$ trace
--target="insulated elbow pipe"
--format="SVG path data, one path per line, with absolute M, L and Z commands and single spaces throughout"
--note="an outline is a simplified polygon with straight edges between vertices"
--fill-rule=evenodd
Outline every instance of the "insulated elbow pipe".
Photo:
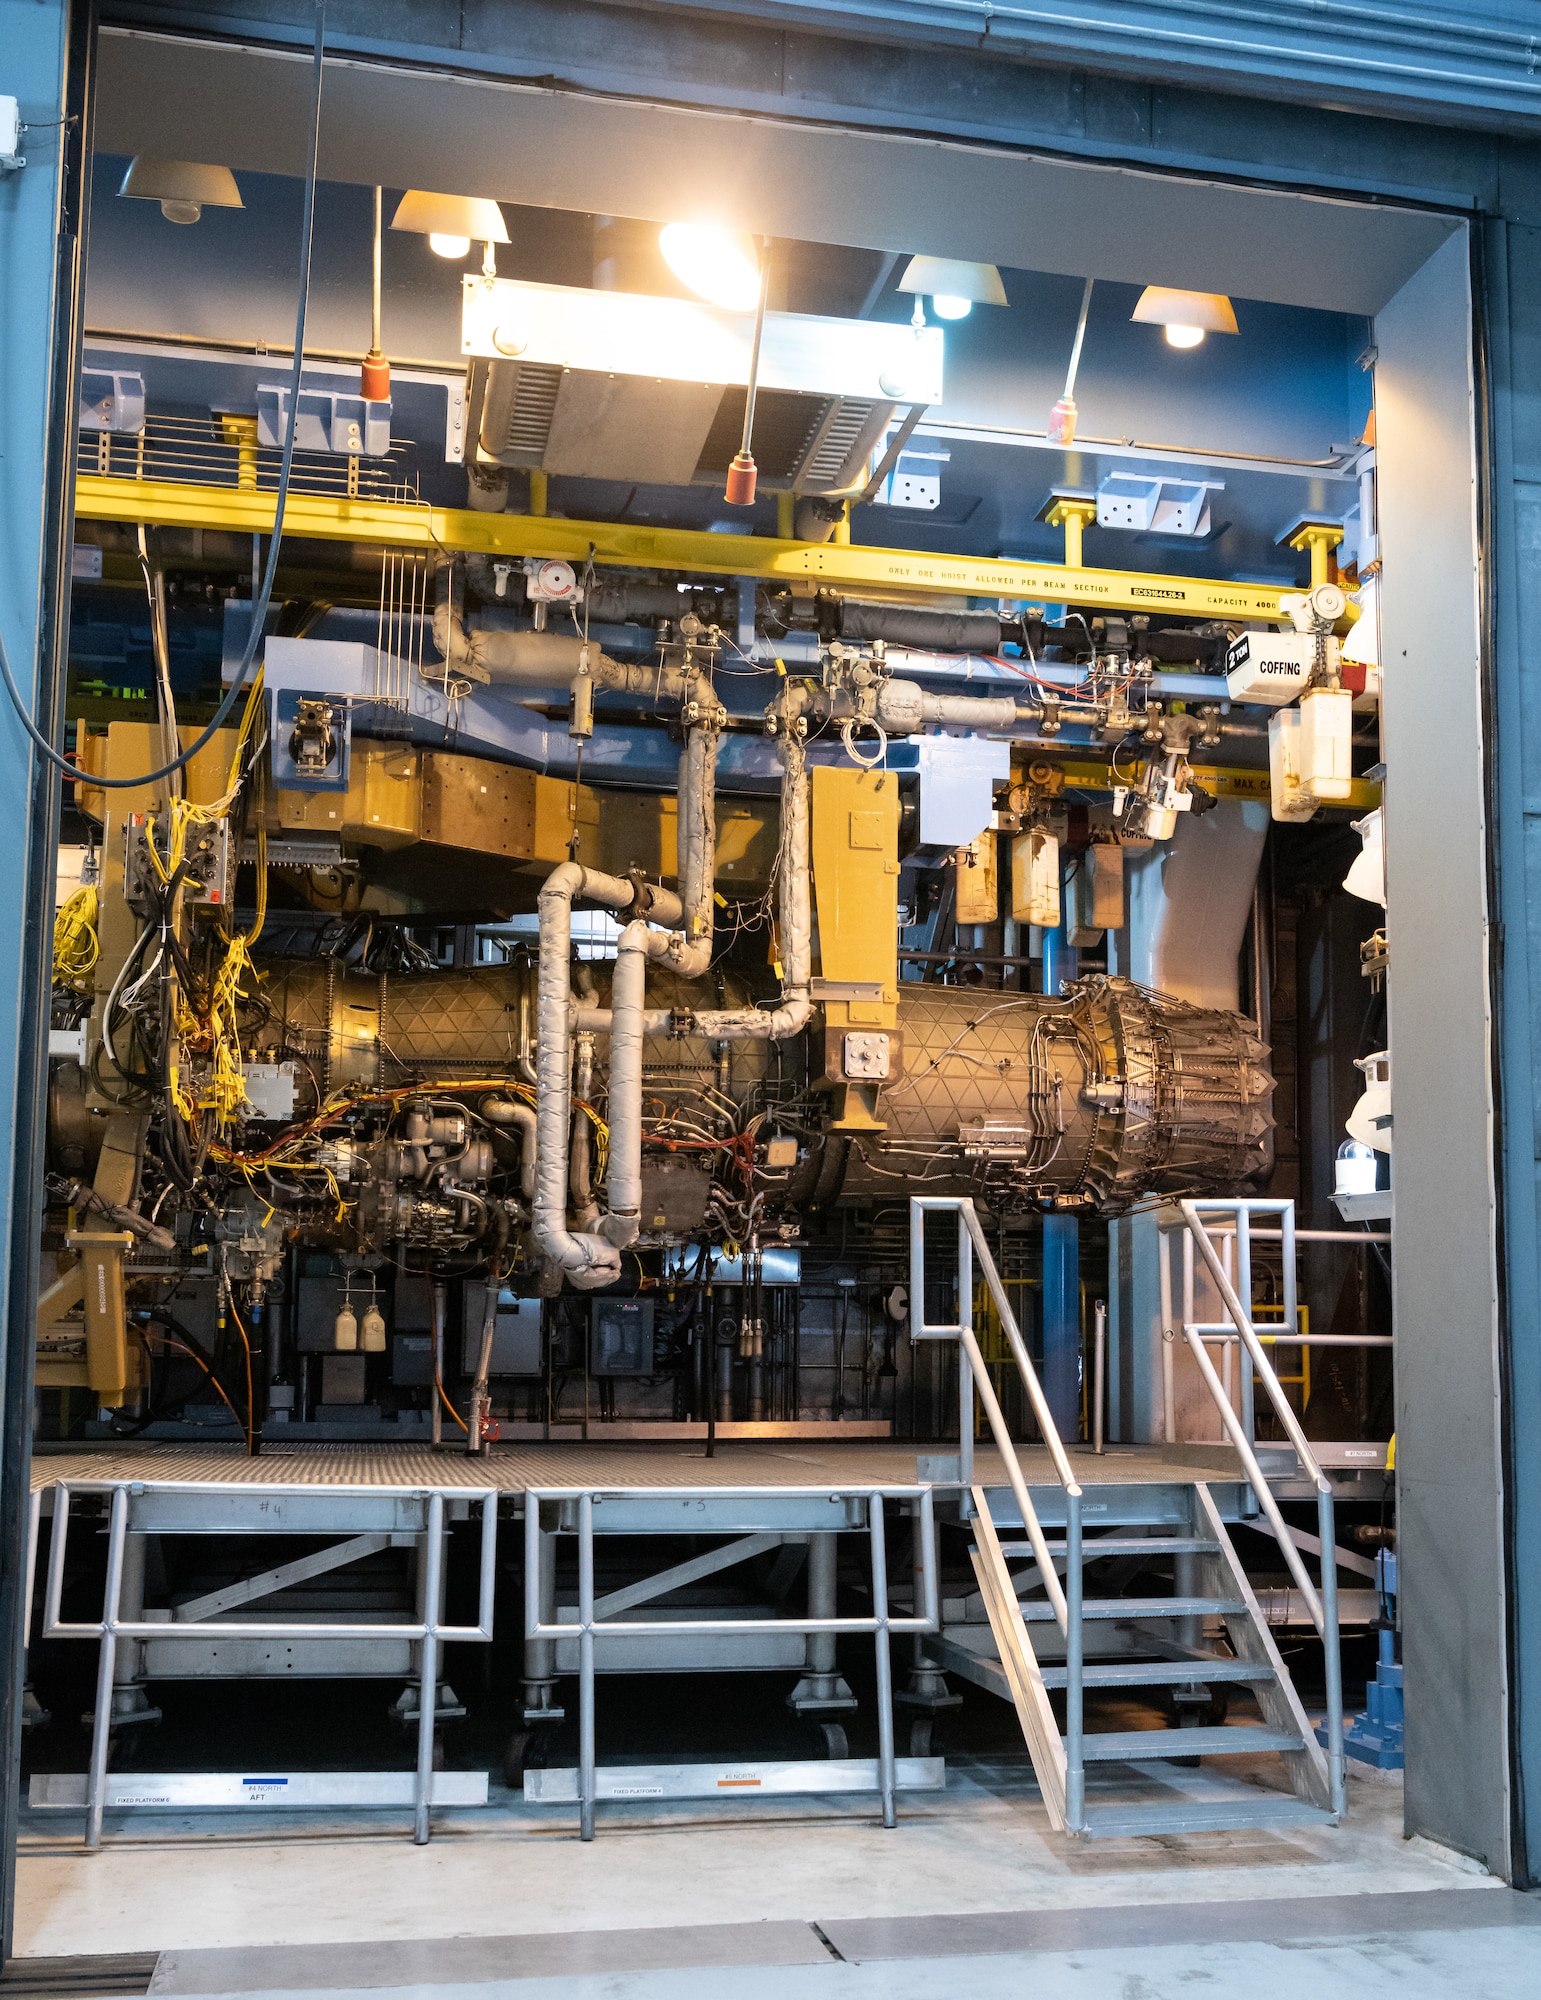
M 684 978 L 700 978 L 709 967 L 713 943 L 712 901 L 715 873 L 715 775 L 718 739 L 715 730 L 690 730 L 679 764 L 679 898 L 651 890 L 648 916 L 628 924 L 619 941 L 611 992 L 610 1031 L 608 1212 L 598 1227 L 617 1248 L 629 1247 L 640 1231 L 643 1043 L 653 1018 L 644 1007 L 647 959 L 669 959 Z M 671 932 L 653 928 L 647 917 L 684 926 Z M 664 1028 L 671 1024 L 671 1015 L 662 1014 Z
M 537 1117 L 533 1108 L 514 1099 L 498 1096 L 484 1099 L 479 1107 L 482 1116 L 495 1125 L 511 1127 L 520 1134 L 520 1190 L 525 1199 L 533 1199 L 536 1183 L 535 1167 Z
M 634 884 L 570 862 L 560 864 L 545 883 L 538 900 L 539 925 L 536 1188 L 534 1202 L 534 1235 L 544 1256 L 566 1273 L 575 1288 L 591 1289 L 615 1282 L 621 1275 L 620 1251 L 602 1235 L 567 1230 L 567 1215 L 572 1054 L 570 1004 L 571 908 L 575 895 L 619 911 L 629 908 L 634 899 Z
M 809 811 L 804 742 L 789 725 L 781 735 L 783 849 L 780 862 L 779 904 L 784 970 L 782 1002 L 775 1010 L 744 1009 L 698 1012 L 689 1018 L 687 1032 L 718 1041 L 783 1040 L 801 1031 L 811 1016 L 811 873 Z

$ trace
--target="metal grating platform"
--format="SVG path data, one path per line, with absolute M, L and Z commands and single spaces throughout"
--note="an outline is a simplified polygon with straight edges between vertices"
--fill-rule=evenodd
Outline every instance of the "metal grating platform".
M 913 1445 L 883 1442 L 721 1444 L 711 1459 L 698 1444 L 610 1444 L 564 1443 L 496 1447 L 476 1459 L 454 1449 L 357 1445 L 268 1446 L 254 1459 L 237 1446 L 133 1443 L 35 1450 L 30 1471 L 34 1491 L 67 1482 L 144 1480 L 286 1485 L 473 1488 L 519 1493 L 531 1488 L 599 1484 L 630 1487 L 725 1486 L 891 1485 L 901 1483 L 956 1484 L 925 1462 L 948 1447 L 931 1446 L 917 1453 Z M 1217 1446 L 1211 1464 L 1196 1463 L 1192 1451 L 1180 1459 L 1156 1447 L 1112 1447 L 1104 1455 L 1071 1452 L 1076 1475 L 1085 1486 L 1182 1482 L 1236 1476 L 1234 1457 Z M 1006 1472 L 995 1450 L 979 1448 L 974 1478 L 989 1487 L 1006 1484 Z M 1047 1453 L 1024 1446 L 1019 1454 L 1030 1484 L 1055 1483 Z

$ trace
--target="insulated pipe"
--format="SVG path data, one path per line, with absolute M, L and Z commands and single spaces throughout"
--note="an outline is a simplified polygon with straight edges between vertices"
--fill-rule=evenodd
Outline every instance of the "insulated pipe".
M 645 920 L 628 923 L 619 941 L 611 991 L 609 1095 L 610 1152 L 607 1172 L 608 1212 L 599 1223 L 600 1232 L 620 1250 L 629 1246 L 639 1233 L 641 1205 L 641 1138 L 642 1062 L 645 1033 L 643 1001 L 648 957 L 665 957 L 674 941 L 670 934 L 653 929 Z
M 1019 703 L 1011 696 L 996 698 L 930 694 L 913 681 L 893 679 L 882 682 L 877 692 L 876 720 L 889 735 L 915 734 L 925 722 L 941 722 L 975 729 L 1014 730 L 1019 722 L 1038 722 L 1042 713 L 1037 702 Z
M 811 1016 L 811 876 L 809 806 L 805 746 L 793 720 L 784 716 L 779 739 L 783 763 L 782 806 L 782 850 L 778 864 L 780 895 L 779 910 L 784 971 L 781 1005 L 773 1010 L 744 1009 L 700 1012 L 688 1017 L 684 1032 L 722 1041 L 781 1040 L 800 1032 Z
M 559 865 L 545 883 L 538 898 L 539 922 L 536 1191 L 534 1202 L 534 1234 L 542 1252 L 582 1290 L 615 1282 L 621 1275 L 620 1250 L 600 1235 L 567 1230 L 568 1129 L 571 1112 L 572 1028 L 570 1013 L 571 907 L 576 895 L 620 911 L 630 908 L 636 894 L 633 884 L 568 861 Z
M 514 1099 L 488 1096 L 479 1107 L 482 1116 L 495 1125 L 512 1127 L 519 1132 L 521 1144 L 520 1163 L 520 1191 L 527 1200 L 533 1198 L 535 1192 L 536 1114 L 533 1108 Z
M 600 1213 L 592 1191 L 591 1166 L 591 1146 L 587 1130 L 587 1117 L 582 1111 L 574 1111 L 569 1128 L 570 1165 L 569 1180 L 573 1215 L 583 1230 L 593 1229 Z M 580 1100 L 587 1102 L 592 1097 L 593 1075 L 593 1038 L 591 1033 L 579 1031 L 576 1040 L 576 1091 Z
M 620 663 L 603 654 L 597 644 L 557 632 L 528 630 L 468 632 L 455 614 L 445 586 L 451 568 L 446 564 L 440 568 L 440 596 L 433 615 L 433 643 L 449 669 L 478 683 L 549 688 L 569 682 L 585 669 L 592 676 L 595 687 L 643 697 L 681 699 L 700 677 L 669 666 Z
M 670 959 L 683 978 L 700 978 L 709 968 L 713 942 L 712 900 L 715 874 L 715 778 L 718 738 L 715 730 L 695 729 L 688 733 L 678 768 L 680 897 L 650 890 L 647 915 L 627 925 L 619 941 L 611 991 L 609 1100 L 610 1146 L 608 1174 L 609 1212 L 598 1228 L 618 1249 L 630 1246 L 640 1230 L 643 1052 L 648 1016 L 644 1004 L 647 958 Z M 684 926 L 671 932 L 654 928 L 649 917 Z

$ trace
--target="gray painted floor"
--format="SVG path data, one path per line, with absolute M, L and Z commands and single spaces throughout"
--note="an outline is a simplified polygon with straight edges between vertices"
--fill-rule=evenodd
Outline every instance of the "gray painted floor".
M 1541 1986 L 1541 1933 L 1500 1930 L 1394 1934 L 1325 1945 L 1201 1945 L 879 1962 L 676 1970 L 541 1977 L 513 1984 L 397 1989 L 416 2000 L 575 2000 L 722 2000 L 730 1978 L 733 2000 L 964 2000 L 1166 2000 L 1190 2000 L 1207 1989 L 1245 1995 L 1252 2000 L 1438 2000 L 1515 2000 Z M 284 2000 L 276 1991 L 253 1996 L 253 2000 Z
M 24 1811 L 17 1945 L 42 1973 L 51 1954 L 157 1951 L 150 2000 L 311 1995 L 353 2000 L 813 2000 L 1182 2000 L 1222 1987 L 1233 2000 L 1490 2000 L 1541 1992 L 1541 1898 L 1518 1897 L 1455 1855 L 1402 1837 L 1400 1786 L 1355 1782 L 1343 1826 L 1071 1843 L 1051 1832 L 1024 1757 L 973 1759 L 950 1770 L 947 1792 L 907 1801 L 894 1832 L 880 1828 L 867 1800 L 671 1806 L 639 1801 L 607 1808 L 595 1843 L 579 1843 L 571 1815 L 502 1795 L 489 1810 L 437 1814 L 432 1844 L 414 1849 L 399 1815 L 117 1815 L 101 1853 L 83 1853 L 78 1823 Z
M 1418 1892 L 1150 1905 L 795 1923 L 726 1924 L 367 1944 L 197 1949 L 163 1953 L 150 1983 L 150 1996 L 289 2000 L 293 1995 L 322 1993 L 334 2000 L 607 2000 L 717 2000 L 730 1982 L 736 2000 L 943 2000 L 954 1993 L 972 2000 L 1060 2000 L 1192 2000 L 1196 1989 L 1220 1985 L 1251 2000 L 1388 1999 L 1502 2000 L 1541 1989 L 1541 1901 L 1498 1886 Z

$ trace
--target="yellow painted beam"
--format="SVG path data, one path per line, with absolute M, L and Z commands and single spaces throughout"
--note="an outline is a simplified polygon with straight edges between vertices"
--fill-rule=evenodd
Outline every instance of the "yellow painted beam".
M 595 562 L 861 589 L 923 591 L 1223 619 L 1279 621 L 1281 587 L 891 549 L 838 543 L 811 544 L 772 538 L 454 509 L 344 497 L 293 494 L 288 501 L 284 531 L 291 536 L 515 557 L 536 556 L 584 562 L 592 547 Z M 206 484 L 141 481 L 83 473 L 76 480 L 76 514 L 81 519 L 270 534 L 274 516 L 274 495 Z
M 1193 779 L 1205 790 L 1219 797 L 1269 801 L 1272 793 L 1268 768 L 1222 767 L 1193 764 Z M 1054 759 L 1055 767 L 1063 773 L 1065 783 L 1078 789 L 1111 790 L 1114 781 L 1108 763 Z M 1382 797 L 1380 784 L 1363 779 L 1353 779 L 1349 799 L 1332 803 L 1366 811 L 1378 805 Z M 1130 766 L 1138 761 L 1138 752 L 1125 752 L 1124 757 L 1124 782 L 1128 777 Z

